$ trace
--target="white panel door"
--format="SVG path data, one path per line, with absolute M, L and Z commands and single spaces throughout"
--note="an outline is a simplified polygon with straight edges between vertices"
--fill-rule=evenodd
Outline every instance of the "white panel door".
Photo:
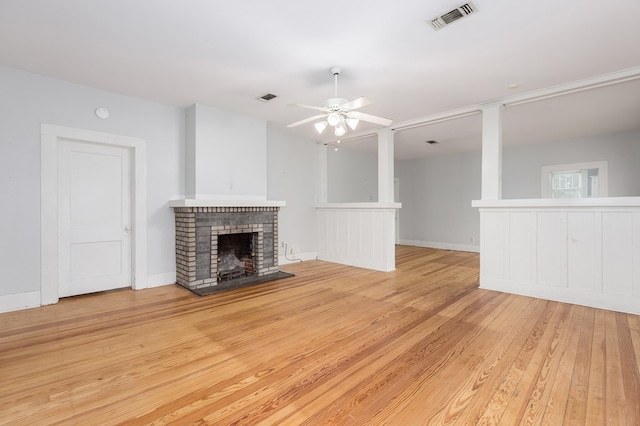
M 129 149 L 121 147 L 66 141 L 59 144 L 59 163 L 59 296 L 63 297 L 131 286 L 131 195 L 131 166 Z

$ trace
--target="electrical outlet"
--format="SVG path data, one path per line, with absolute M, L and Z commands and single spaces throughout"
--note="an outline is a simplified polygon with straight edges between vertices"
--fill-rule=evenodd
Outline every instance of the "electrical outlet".
M 281 247 L 284 248 L 287 246 L 287 242 L 283 241 L 281 243 Z

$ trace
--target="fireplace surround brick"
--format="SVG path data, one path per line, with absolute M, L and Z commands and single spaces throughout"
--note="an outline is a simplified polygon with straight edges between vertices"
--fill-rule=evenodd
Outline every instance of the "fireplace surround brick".
M 279 207 L 174 207 L 175 218 L 176 254 L 176 282 L 189 289 L 198 289 L 218 285 L 218 236 L 223 234 L 246 233 L 254 234 L 254 267 L 258 276 L 266 275 L 278 272 L 278 215 Z

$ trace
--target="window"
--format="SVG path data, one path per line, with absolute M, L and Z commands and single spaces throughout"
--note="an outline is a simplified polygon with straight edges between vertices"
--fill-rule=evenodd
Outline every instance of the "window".
M 597 162 L 567 164 L 542 167 L 541 176 L 541 190 L 542 198 L 580 198 L 603 197 L 607 197 L 608 165 L 608 161 L 595 161 Z

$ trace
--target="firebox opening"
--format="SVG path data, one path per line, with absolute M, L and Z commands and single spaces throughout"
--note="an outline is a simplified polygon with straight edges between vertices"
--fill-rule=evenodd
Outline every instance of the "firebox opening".
M 256 275 L 257 270 L 254 264 L 254 244 L 257 237 L 257 233 L 239 233 L 237 234 L 224 234 L 218 236 L 218 281 L 226 281 L 247 276 L 251 276 Z

